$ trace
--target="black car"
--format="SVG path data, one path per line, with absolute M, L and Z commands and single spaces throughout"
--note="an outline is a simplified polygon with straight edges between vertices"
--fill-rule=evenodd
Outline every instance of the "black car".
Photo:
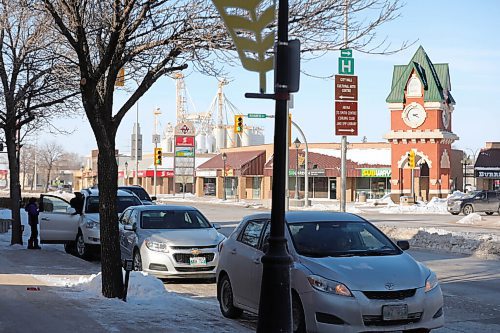
M 496 212 L 500 213 L 500 192 L 496 191 L 488 190 L 483 190 L 481 191 L 473 191 L 468 193 L 464 196 L 459 198 L 454 198 L 448 199 L 447 206 L 447 211 L 454 215 L 458 215 L 461 211 L 464 215 L 468 215 L 474 212 L 484 212 L 488 215 L 491 215 Z
M 118 186 L 118 189 L 127 191 L 136 195 L 141 201 L 143 205 L 153 205 L 157 198 L 154 196 L 150 197 L 146 190 L 142 187 L 138 185 L 130 185 L 126 186 Z

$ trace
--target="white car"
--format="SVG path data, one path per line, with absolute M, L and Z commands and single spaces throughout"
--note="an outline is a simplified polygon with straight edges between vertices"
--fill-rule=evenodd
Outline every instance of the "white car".
M 122 260 L 133 260 L 134 270 L 141 270 L 162 278 L 214 278 L 219 259 L 218 246 L 226 238 L 216 230 L 220 227 L 211 224 L 201 212 L 195 208 L 187 206 L 159 205 L 139 206 L 131 207 L 124 211 L 119 220 L 120 224 L 120 246 Z
M 40 240 L 42 244 L 64 244 L 66 252 L 75 254 L 84 259 L 88 259 L 99 250 L 100 246 L 99 201 L 99 193 L 97 189 L 82 189 L 83 199 L 83 209 L 81 214 L 77 214 L 76 210 L 70 204 L 67 200 L 57 196 L 43 194 L 40 198 L 40 211 L 39 215 L 40 235 Z M 137 196 L 126 191 L 117 190 L 117 211 L 120 215 L 128 206 L 143 205 Z

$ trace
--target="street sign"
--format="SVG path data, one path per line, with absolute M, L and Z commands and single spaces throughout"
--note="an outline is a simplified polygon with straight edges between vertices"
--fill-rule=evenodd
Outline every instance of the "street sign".
M 339 58 L 338 61 L 338 72 L 339 74 L 352 75 L 354 74 L 354 59 L 352 58 Z
M 350 58 L 352 57 L 352 49 L 342 49 L 340 50 L 341 52 L 341 57 L 345 57 Z
M 358 112 L 357 102 L 347 102 L 343 101 L 341 102 L 335 101 L 335 134 L 343 136 L 358 136 Z
M 340 75 L 335 75 L 335 100 L 339 100 L 358 101 L 358 76 Z
M 246 115 L 248 116 L 246 117 L 251 118 L 267 118 L 267 115 L 265 114 L 258 114 L 254 113 L 250 113 Z

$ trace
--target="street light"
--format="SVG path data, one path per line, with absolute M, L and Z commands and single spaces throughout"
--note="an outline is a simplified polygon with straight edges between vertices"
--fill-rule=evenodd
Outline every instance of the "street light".
M 125 165 L 125 176 L 124 185 L 128 185 L 128 162 L 126 161 L 124 165 Z
M 296 161 L 295 180 L 295 199 L 299 199 L 298 180 L 298 171 L 299 167 L 298 154 L 298 150 L 301 144 L 301 142 L 297 137 L 294 142 L 294 143 L 296 150 Z
M 223 199 L 225 202 L 226 198 L 226 163 L 227 155 L 224 151 L 222 155 L 223 165 Z
M 466 192 L 467 178 L 467 167 L 469 159 L 469 158 L 465 152 L 463 154 L 463 158 L 461 162 L 462 162 L 463 166 L 463 191 Z

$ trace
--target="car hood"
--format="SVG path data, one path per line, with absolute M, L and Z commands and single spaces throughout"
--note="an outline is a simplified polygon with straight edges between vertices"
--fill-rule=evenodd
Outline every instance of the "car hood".
M 154 241 L 167 243 L 170 246 L 212 246 L 217 244 L 224 239 L 223 235 L 217 232 L 217 230 L 213 228 L 205 228 L 201 229 L 195 229 L 177 230 L 173 229 L 169 230 L 140 230 L 140 238 L 144 239 L 148 238 Z
M 312 274 L 343 283 L 351 290 L 372 291 L 385 291 L 388 283 L 393 284 L 392 290 L 399 290 L 423 287 L 426 279 L 430 273 L 429 269 L 422 264 L 415 261 L 412 257 L 405 253 L 400 255 L 384 256 L 338 257 L 312 258 L 300 256 L 300 261 Z

